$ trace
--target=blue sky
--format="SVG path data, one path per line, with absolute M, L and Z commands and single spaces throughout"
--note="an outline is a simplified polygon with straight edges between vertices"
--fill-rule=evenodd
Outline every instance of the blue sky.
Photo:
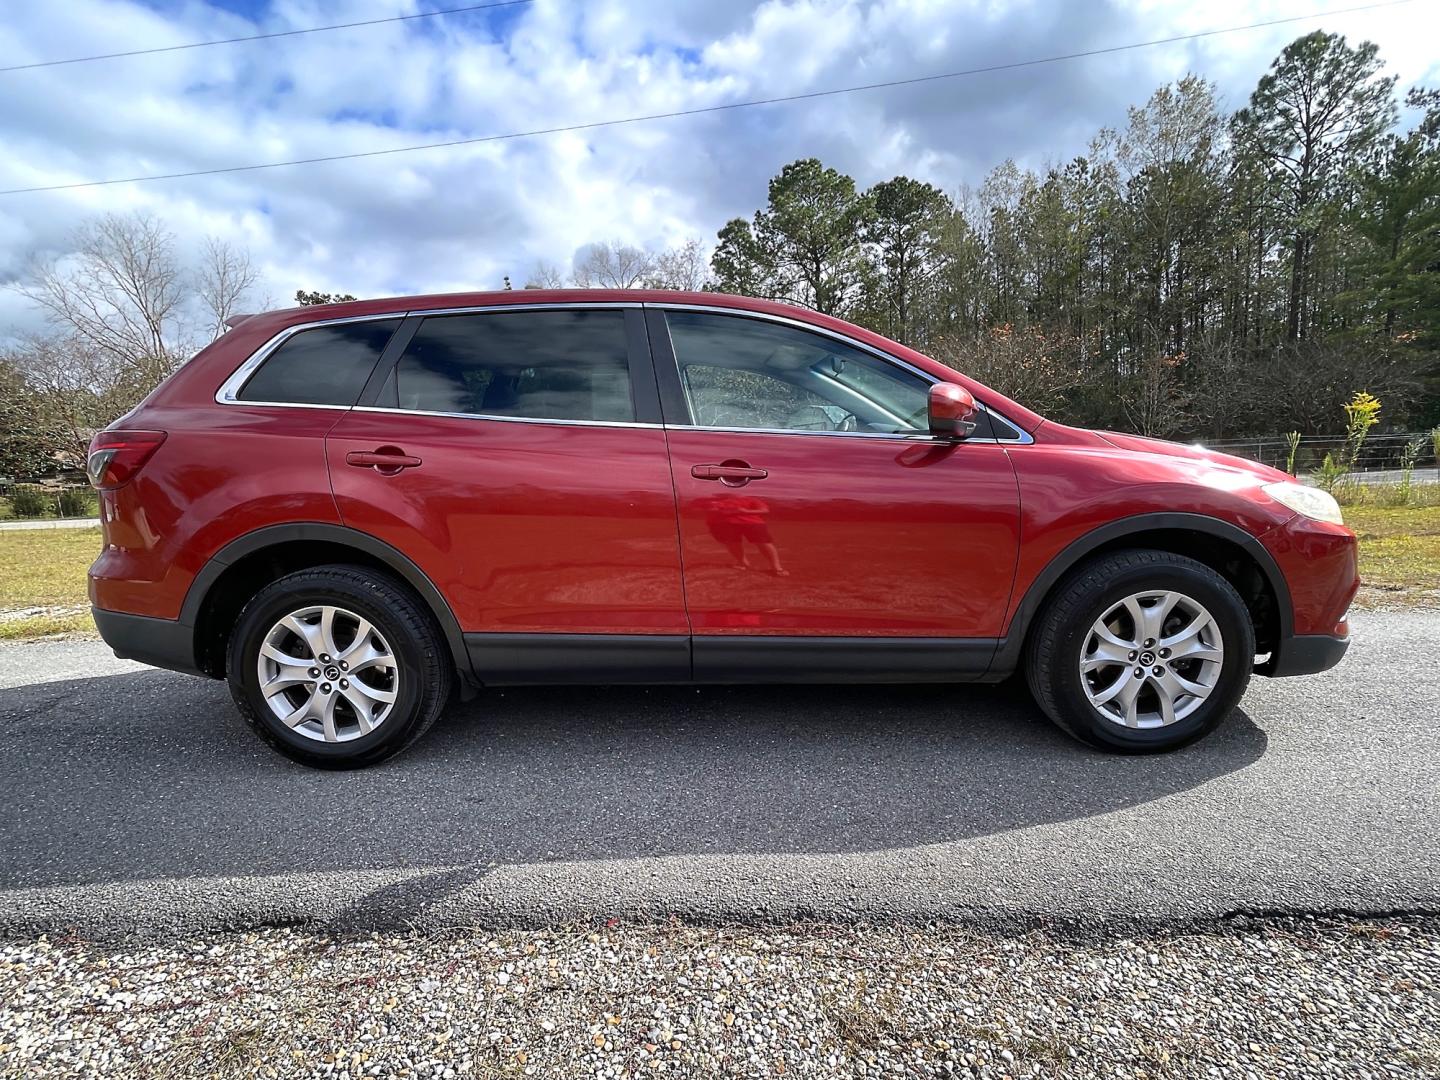
M 851 173 L 863 186 L 903 171 L 953 191 L 974 184 L 1006 157 L 1036 168 L 1081 152 L 1100 126 L 1118 124 L 1157 87 L 1192 70 L 1214 81 L 1228 106 L 1240 105 L 1274 55 L 1294 36 L 1318 27 L 1376 41 L 1402 85 L 1439 82 L 1440 3 L 1419 0 L 1409 5 L 972 78 L 780 106 L 352 162 L 0 198 L 0 283 L 15 281 L 34 258 L 63 256 L 76 225 L 95 214 L 142 209 L 167 221 L 183 249 L 212 234 L 248 246 L 263 274 L 256 302 L 286 303 L 297 287 L 378 294 L 498 286 L 506 273 L 520 282 L 538 260 L 565 267 L 579 247 L 606 238 L 659 248 L 696 236 L 708 243 L 727 218 L 752 212 L 764 199 L 766 182 L 785 162 L 812 155 Z M 989 0 L 538 0 L 521 7 L 0 75 L 0 189 L 251 163 L 559 125 L 1014 61 L 1349 6 L 1357 0 L 1220 0 L 1192 5 L 1149 0 L 1005 3 Z M 18 63 L 308 27 L 460 5 L 458 0 L 17 0 L 0 25 L 0 55 Z M 36 326 L 36 317 L 13 291 L 0 288 L 0 336 Z

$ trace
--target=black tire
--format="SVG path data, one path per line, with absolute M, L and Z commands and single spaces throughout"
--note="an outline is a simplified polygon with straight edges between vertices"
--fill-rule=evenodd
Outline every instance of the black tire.
M 318 769 L 352 769 L 372 765 L 396 755 L 418 740 L 440 715 L 449 699 L 454 678 L 453 661 L 431 614 L 401 581 L 366 567 L 329 564 L 284 575 L 258 592 L 243 609 L 230 639 L 227 657 L 227 677 L 233 698 L 244 720 L 273 748 L 293 760 Z M 261 693 L 257 661 L 267 631 L 286 615 L 308 605 L 337 605 L 369 620 L 388 643 L 401 674 L 394 704 L 375 729 L 348 742 L 319 742 L 290 729 L 274 714 Z
M 1049 718 L 1068 734 L 1096 748 L 1123 753 L 1155 753 L 1176 750 L 1208 734 L 1231 713 L 1248 685 L 1255 654 L 1254 628 L 1245 604 L 1232 585 L 1212 569 L 1192 559 L 1163 551 L 1125 550 L 1098 557 L 1070 574 L 1050 597 L 1030 635 L 1025 662 L 1027 680 L 1036 701 Z M 1224 647 L 1219 676 L 1207 699 L 1189 715 L 1165 726 L 1146 729 L 1130 728 L 1101 715 L 1086 694 L 1079 667 L 1092 625 L 1110 608 L 1132 594 L 1151 589 L 1177 591 L 1203 605 L 1219 627 Z

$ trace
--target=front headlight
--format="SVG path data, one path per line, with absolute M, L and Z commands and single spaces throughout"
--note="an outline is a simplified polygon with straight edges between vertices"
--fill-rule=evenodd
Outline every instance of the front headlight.
M 1277 482 L 1262 486 L 1264 493 L 1274 500 L 1294 511 L 1317 520 L 1337 524 L 1343 524 L 1341 508 L 1333 496 L 1319 489 L 1292 482 Z

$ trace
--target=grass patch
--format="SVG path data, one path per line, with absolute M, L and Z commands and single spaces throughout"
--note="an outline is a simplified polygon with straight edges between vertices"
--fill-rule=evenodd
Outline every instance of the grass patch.
M 94 626 L 88 607 L 86 572 L 100 550 L 101 536 L 99 528 L 87 529 L 43 529 L 0 532 L 0 640 L 13 641 L 58 634 L 94 633 Z M 29 608 L 57 608 L 20 617 L 6 617 L 6 613 Z
M 1359 558 L 1361 578 L 1365 585 L 1383 590 L 1420 593 L 1440 591 L 1440 506 L 1408 507 L 1350 506 L 1343 511 L 1346 523 L 1360 538 Z
M 0 618 L 0 641 L 18 641 L 63 634 L 95 634 L 96 630 L 92 616 L 88 610 L 80 613 L 45 614 L 15 618 Z
M 86 572 L 100 551 L 102 534 L 98 528 L 50 528 L 0 532 L 0 610 L 44 606 L 88 604 Z

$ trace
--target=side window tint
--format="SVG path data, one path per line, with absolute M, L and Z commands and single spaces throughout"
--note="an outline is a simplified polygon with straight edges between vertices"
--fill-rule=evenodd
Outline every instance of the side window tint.
M 353 406 L 393 333 L 401 322 L 399 318 L 322 326 L 298 332 L 284 341 L 246 382 L 237 396 L 241 401 Z
M 426 317 L 408 346 L 385 389 L 386 399 L 401 409 L 520 418 L 627 422 L 634 421 L 623 310 L 557 310 Z
M 704 364 L 682 365 L 685 388 L 691 404 L 695 423 L 704 426 L 779 428 L 829 430 L 844 416 L 823 398 L 800 387 L 764 373 Z
M 792 327 L 744 317 L 670 310 L 667 320 L 693 422 L 702 426 L 761 428 L 803 431 L 850 431 L 892 433 L 926 432 L 928 381 L 880 358 L 826 336 Z

